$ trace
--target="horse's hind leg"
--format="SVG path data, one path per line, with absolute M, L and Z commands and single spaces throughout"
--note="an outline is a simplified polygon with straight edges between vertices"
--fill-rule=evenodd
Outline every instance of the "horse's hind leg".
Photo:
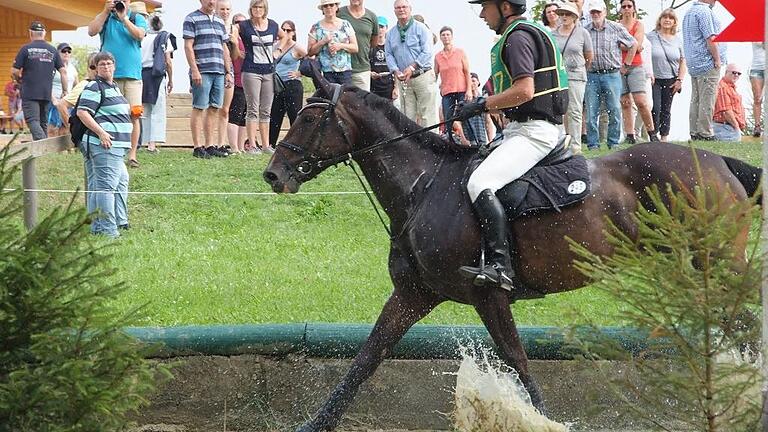
M 505 362 L 516 370 L 522 383 L 530 395 L 532 403 L 540 412 L 545 413 L 544 400 L 538 385 L 528 369 L 528 359 L 526 354 L 510 309 L 510 301 L 506 293 L 498 289 L 490 289 L 475 307 L 489 333 L 497 346 L 500 355 Z
M 352 365 L 344 378 L 334 389 L 325 403 L 317 412 L 312 420 L 297 430 L 301 432 L 329 431 L 334 429 L 341 419 L 344 412 L 355 396 L 360 385 L 372 375 L 380 364 L 406 332 L 418 321 L 425 316 L 441 302 L 436 296 L 411 289 L 404 291 L 396 289 L 386 303 L 367 341 L 354 360 Z

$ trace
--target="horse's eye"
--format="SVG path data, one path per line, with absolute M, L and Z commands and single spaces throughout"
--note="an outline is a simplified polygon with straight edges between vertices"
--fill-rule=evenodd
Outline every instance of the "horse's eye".
M 305 124 L 306 123 L 314 123 L 315 121 L 315 116 L 311 115 L 308 115 L 304 117 Z

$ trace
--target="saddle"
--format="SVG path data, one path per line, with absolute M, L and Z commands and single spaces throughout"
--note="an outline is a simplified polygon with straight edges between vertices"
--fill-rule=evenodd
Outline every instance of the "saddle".
M 535 166 L 520 178 L 512 182 L 495 193 L 504 206 L 510 222 L 523 215 L 537 211 L 554 210 L 559 212 L 561 208 L 581 202 L 591 193 L 591 183 L 585 156 L 574 155 L 570 147 L 570 136 L 566 135 L 550 153 Z M 478 154 L 470 164 L 464 179 L 465 185 L 474 169 L 485 159 L 486 155 Z

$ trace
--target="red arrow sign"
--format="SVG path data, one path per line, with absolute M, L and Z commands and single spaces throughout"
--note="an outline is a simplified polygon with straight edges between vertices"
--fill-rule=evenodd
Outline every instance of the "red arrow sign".
M 721 42 L 762 42 L 764 39 L 765 17 L 765 10 L 766 0 L 720 0 L 720 2 L 734 17 L 734 21 L 727 27 L 716 37 L 716 41 Z

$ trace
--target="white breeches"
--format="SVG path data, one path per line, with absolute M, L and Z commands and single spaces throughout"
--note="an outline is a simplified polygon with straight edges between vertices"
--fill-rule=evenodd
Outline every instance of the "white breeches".
M 470 176 L 467 186 L 470 197 L 473 203 L 483 190 L 490 189 L 495 193 L 506 185 L 519 178 L 550 153 L 557 145 L 562 132 L 560 127 L 543 120 L 533 120 L 525 123 L 511 122 L 503 131 L 503 139 L 501 143 L 477 168 Z

